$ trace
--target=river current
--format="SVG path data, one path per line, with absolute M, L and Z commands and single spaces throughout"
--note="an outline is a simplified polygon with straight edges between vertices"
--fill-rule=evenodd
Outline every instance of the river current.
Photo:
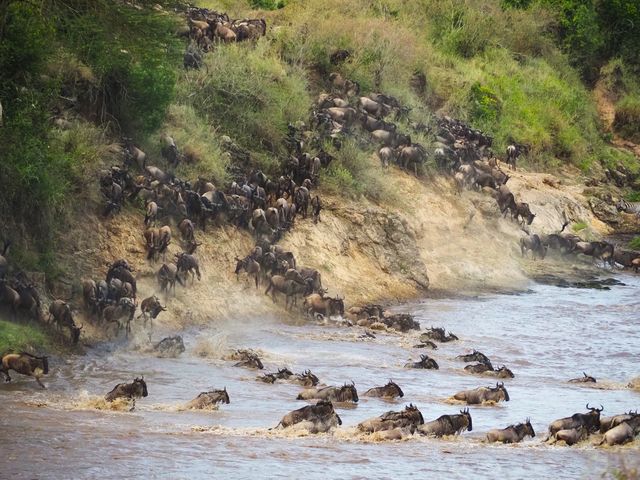
M 236 318 L 210 327 L 153 335 L 182 333 L 187 351 L 177 358 L 158 358 L 151 350 L 124 343 L 97 345 L 85 355 L 52 360 L 43 391 L 32 379 L 13 374 L 13 383 L 0 385 L 0 478 L 212 478 L 489 478 L 599 478 L 602 473 L 625 462 L 639 462 L 638 441 L 625 447 L 597 448 L 588 442 L 572 447 L 543 444 L 549 422 L 585 410 L 585 404 L 604 405 L 604 416 L 640 408 L 640 393 L 625 387 L 631 378 L 640 376 L 640 278 L 620 275 L 623 285 L 613 285 L 610 290 L 567 288 L 532 283 L 527 293 L 422 300 L 393 309 L 414 314 L 422 327 L 441 326 L 456 334 L 461 340 L 440 345 L 434 352 L 416 349 L 418 334 L 375 332 L 376 339 L 361 337 L 365 329 L 329 323 L 291 323 L 278 318 Z M 414 436 L 402 441 L 381 441 L 356 433 L 357 422 L 414 403 L 427 421 L 463 408 L 446 400 L 457 391 L 494 384 L 496 380 L 467 374 L 454 356 L 477 349 L 489 356 L 496 367 L 505 364 L 516 376 L 504 381 L 512 401 L 492 406 L 470 406 L 474 429 L 457 437 L 434 439 Z M 356 407 L 338 409 L 344 424 L 330 434 L 306 435 L 298 431 L 271 430 L 286 413 L 306 404 L 295 399 L 302 387 L 287 383 L 266 384 L 255 380 L 257 375 L 285 366 L 296 372 L 311 369 L 324 384 L 336 385 L 354 381 L 361 397 Z M 144 374 L 150 396 L 139 400 L 131 413 L 126 405 L 109 406 L 101 399 L 114 385 Z M 487 430 L 522 421 L 529 416 L 537 436 L 517 445 L 489 445 L 483 442 Z M 226 387 L 232 402 L 212 411 L 186 411 L 180 407 L 201 391 Z M 259 352 L 266 367 L 263 372 L 234 367 L 227 355 L 235 348 L 251 348 Z M 361 396 L 366 389 L 385 384 L 390 378 L 401 386 L 406 396 L 395 402 Z M 405 362 L 419 359 L 420 353 L 427 353 L 439 362 L 439 371 L 404 369 Z M 595 387 L 566 382 L 584 372 L 597 378 Z

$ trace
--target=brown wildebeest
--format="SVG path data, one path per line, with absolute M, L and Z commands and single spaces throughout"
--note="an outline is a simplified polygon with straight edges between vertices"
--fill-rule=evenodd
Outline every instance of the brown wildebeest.
M 320 379 L 309 370 L 305 370 L 302 374 L 295 374 L 292 380 L 293 382 L 301 385 L 307 387 L 312 387 L 318 385 Z
M 263 364 L 260 359 L 256 353 L 250 350 L 240 349 L 242 350 L 237 350 L 231 355 L 231 359 L 238 360 L 240 361 L 233 366 L 242 367 L 257 369 L 262 369 L 264 368 Z
M 147 321 L 151 322 L 158 316 L 160 312 L 167 310 L 166 306 L 163 307 L 160 303 L 159 299 L 154 295 L 153 295 L 141 301 L 141 314 L 137 318 L 143 317 L 143 326 L 146 328 Z
M 424 424 L 424 419 L 419 409 L 411 403 L 402 411 L 389 411 L 378 417 L 368 419 L 358 424 L 357 429 L 366 433 L 371 433 L 381 431 L 387 431 L 397 428 L 418 427 Z
M 466 409 L 460 410 L 460 414 L 450 415 L 443 415 L 435 420 L 425 423 L 417 429 L 421 435 L 440 437 L 447 435 L 458 435 L 466 429 L 468 431 L 472 431 L 472 418 L 467 407 Z
M 127 338 L 131 330 L 130 325 L 135 313 L 136 307 L 135 303 L 130 298 L 124 297 L 120 299 L 116 305 L 110 305 L 104 308 L 102 313 L 103 317 L 103 321 L 105 324 L 114 323 L 116 324 L 118 333 L 124 326 Z
M 493 369 L 490 359 L 485 355 L 481 352 L 474 350 L 471 354 L 458 355 L 456 358 L 457 360 L 461 360 L 465 362 L 469 362 L 474 361 L 488 365 Z
M 437 369 L 438 371 L 439 367 L 436 361 L 432 358 L 425 354 L 421 354 L 420 357 L 420 361 L 416 362 L 410 362 L 404 365 L 404 368 L 425 369 Z
M 175 287 L 176 279 L 183 287 L 185 284 L 179 276 L 177 270 L 177 266 L 173 264 L 163 264 L 159 270 L 157 276 L 158 281 L 160 285 L 161 291 L 166 291 L 167 295 L 170 291 L 172 287 L 175 295 Z
M 311 424 L 309 428 L 310 433 L 324 433 L 328 431 L 332 428 L 342 424 L 342 421 L 335 411 L 332 402 L 322 400 L 313 405 L 309 405 L 293 411 L 286 414 L 275 428 L 281 427 L 286 428 L 304 422 L 308 422 Z
M 600 414 L 603 409 L 602 405 L 600 409 L 592 407 L 590 407 L 587 403 L 586 408 L 590 411 L 586 414 L 576 413 L 570 417 L 566 417 L 561 419 L 556 420 L 549 425 L 549 437 L 555 436 L 558 431 L 563 430 L 574 429 L 580 427 L 585 427 L 588 433 L 597 432 L 600 427 Z
M 400 387 L 396 383 L 391 380 L 384 386 L 371 388 L 362 395 L 370 397 L 388 398 L 403 397 L 404 394 Z
M 147 250 L 147 260 L 155 260 L 157 252 L 158 252 L 160 236 L 159 235 L 159 229 L 155 228 L 147 228 L 143 234 Z
M 274 373 L 268 373 L 258 377 L 256 379 L 265 383 L 269 383 L 272 384 L 276 382 L 276 380 L 281 379 L 287 380 L 294 375 L 287 367 L 280 369 Z
M 330 317 L 334 315 L 344 316 L 344 303 L 343 299 L 337 297 L 333 298 L 329 297 L 323 297 L 319 294 L 315 293 L 306 297 L 304 303 L 304 307 L 307 314 L 313 316 Z
M 420 337 L 420 341 L 430 340 L 434 340 L 440 342 L 448 342 L 452 341 L 459 340 L 457 336 L 450 332 L 447 336 L 445 329 L 440 327 L 430 327 L 429 329 L 425 329 L 425 332 L 422 333 Z
M 158 209 L 158 204 L 154 201 L 146 201 L 146 212 L 144 220 L 144 225 L 146 226 L 155 225 L 157 219 Z
M 298 294 L 309 295 L 313 290 L 313 283 L 312 279 L 307 279 L 301 284 L 293 280 L 287 280 L 284 276 L 278 275 L 273 275 L 269 280 L 269 285 L 265 291 L 265 295 L 271 291 L 272 299 L 275 303 L 276 290 L 286 295 L 285 304 L 285 308 L 293 307 L 297 303 L 296 300 Z
M 584 371 L 583 373 L 583 377 L 573 378 L 575 379 L 571 379 L 567 382 L 572 383 L 596 383 L 596 379 L 594 377 L 587 375 Z
M 636 412 L 630 412 L 623 414 L 610 417 L 600 417 L 600 433 L 605 433 L 609 430 L 617 426 L 622 423 L 632 419 L 640 415 Z
M 322 209 L 322 205 L 320 197 L 316 194 L 311 201 L 312 212 L 314 224 L 316 224 L 321 221 L 320 217 L 320 213 Z
M 610 446 L 623 444 L 633 440 L 640 432 L 640 415 L 635 415 L 630 419 L 625 421 L 610 429 L 605 433 L 600 445 L 605 443 Z
M 588 438 L 589 432 L 586 427 L 581 425 L 574 428 L 563 429 L 556 432 L 556 434 L 550 439 L 550 443 L 554 443 L 557 441 L 563 441 L 570 446 Z
M 240 272 L 244 270 L 249 276 L 253 276 L 255 280 L 255 285 L 257 289 L 259 286 L 259 279 L 261 270 L 260 265 L 255 259 L 250 256 L 248 256 L 241 260 L 237 256 L 236 259 L 237 265 L 236 263 L 235 273 L 238 281 Z
M 191 241 L 195 240 L 195 226 L 193 222 L 189 219 L 185 218 L 178 224 L 178 228 L 181 234 L 183 240 L 187 241 Z
M 536 215 L 531 212 L 528 203 L 520 202 L 516 202 L 516 206 L 515 219 L 520 222 L 530 225 L 534 219 Z
M 91 279 L 84 279 L 82 283 L 83 293 L 83 299 L 86 310 L 88 311 L 90 315 L 94 315 L 98 313 L 98 309 L 97 286 L 95 281 Z
M 218 403 L 230 404 L 230 399 L 225 386 L 224 390 L 213 390 L 200 393 L 197 397 L 186 404 L 184 408 L 191 409 L 203 409 L 216 407 Z
M 452 397 L 456 400 L 463 401 L 470 405 L 479 404 L 490 402 L 509 401 L 510 399 L 507 391 L 502 382 L 498 382 L 495 387 L 480 387 L 472 390 L 462 391 L 457 393 Z
M 12 381 L 8 370 L 13 370 L 20 374 L 33 377 L 42 388 L 46 388 L 40 380 L 42 375 L 48 374 L 49 370 L 48 365 L 48 357 L 44 356 L 38 357 L 25 352 L 20 353 L 7 353 L 1 357 L 0 367 L 0 371 L 4 374 L 6 382 Z
M 511 211 L 512 218 L 515 214 L 516 208 L 516 204 L 514 195 L 506 185 L 500 185 L 497 191 L 496 200 L 501 213 L 505 218 L 507 211 Z
M 519 242 L 521 250 L 521 255 L 524 257 L 527 251 L 530 250 L 532 251 L 534 260 L 538 257 L 543 260 L 545 258 L 548 248 L 542 244 L 540 237 L 536 234 L 532 235 L 528 235 L 520 238 Z
M 535 433 L 529 419 L 527 418 L 524 423 L 519 423 L 515 425 L 511 425 L 503 429 L 495 429 L 488 432 L 486 437 L 488 442 L 517 443 L 521 442 L 525 436 L 535 437 Z
M 121 383 L 116 385 L 110 392 L 105 395 L 105 400 L 108 402 L 112 402 L 119 398 L 125 398 L 133 402 L 131 409 L 131 412 L 135 407 L 136 398 L 147 397 L 148 393 L 147 386 L 143 376 L 140 378 L 135 378 L 132 383 Z
M 335 402 L 349 402 L 358 403 L 359 399 L 355 385 L 352 381 L 351 385 L 345 383 L 342 387 L 330 386 L 319 388 L 312 388 L 306 389 L 299 393 L 296 400 L 325 400 Z
M 59 331 L 64 327 L 69 329 L 70 336 L 73 346 L 78 343 L 82 326 L 77 327 L 73 319 L 70 307 L 67 303 L 61 300 L 56 300 L 50 305 L 49 309 L 50 317 L 56 325 Z

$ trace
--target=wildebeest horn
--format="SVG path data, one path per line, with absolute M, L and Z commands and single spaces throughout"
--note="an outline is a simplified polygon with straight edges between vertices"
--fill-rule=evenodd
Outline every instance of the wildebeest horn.
M 586 405 L 586 409 L 591 410 L 591 406 L 590 408 L 588 402 Z
M 588 376 L 583 370 L 583 373 L 584 377 L 588 377 Z

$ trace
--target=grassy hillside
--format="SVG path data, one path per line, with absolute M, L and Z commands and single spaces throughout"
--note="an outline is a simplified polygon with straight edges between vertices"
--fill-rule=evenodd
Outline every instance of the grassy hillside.
M 176 0 L 121 2 L 105 0 L 39 0 L 31 2 L 8 1 L 0 9 L 0 98 L 4 111 L 0 137 L 0 209 L 6 229 L 2 235 L 21 239 L 12 254 L 15 262 L 56 275 L 55 256 L 57 233 L 67 230 L 98 198 L 94 172 L 109 160 L 106 145 L 125 135 L 134 137 L 155 163 L 159 160 L 159 134 L 169 132 L 181 148 L 189 148 L 195 163 L 181 166 L 177 174 L 191 178 L 201 174 L 223 185 L 229 178 L 229 157 L 223 154 L 219 137 L 225 135 L 250 152 L 254 164 L 274 174 L 286 158 L 283 143 L 289 122 L 307 121 L 316 93 L 327 88 L 326 77 L 334 70 L 359 83 L 363 92 L 380 91 L 396 96 L 411 109 L 409 118 L 398 123 L 406 131 L 410 122 L 433 124 L 434 114 L 448 114 L 463 119 L 493 135 L 498 154 L 512 140 L 532 146 L 529 160 L 534 168 L 551 169 L 570 163 L 587 172 L 620 162 L 637 169 L 635 160 L 606 144 L 592 98 L 571 55 L 576 52 L 569 25 L 557 1 L 523 2 L 491 0 L 362 0 L 288 1 L 204 0 L 196 4 L 228 13 L 232 18 L 265 17 L 269 26 L 267 36 L 257 42 L 218 46 L 205 56 L 205 65 L 199 70 L 184 71 L 180 54 L 187 44 L 174 33 L 185 23 L 180 13 L 185 5 Z M 324 189 L 387 201 L 394 197 L 366 160 L 374 148 L 355 139 L 346 143 L 324 178 Z M 640 111 L 632 64 L 628 58 L 609 59 L 598 52 L 597 65 L 603 64 L 619 97 L 619 130 L 633 138 L 633 121 Z M 329 56 L 340 48 L 352 53 L 346 62 L 332 66 Z M 431 137 L 415 134 L 413 139 L 430 147 Z
M 4 320 L 0 320 L 0 354 L 9 350 L 18 351 L 39 351 L 48 350 L 51 346 L 51 342 L 48 336 L 43 330 L 36 326 L 32 326 L 28 325 L 11 323 Z

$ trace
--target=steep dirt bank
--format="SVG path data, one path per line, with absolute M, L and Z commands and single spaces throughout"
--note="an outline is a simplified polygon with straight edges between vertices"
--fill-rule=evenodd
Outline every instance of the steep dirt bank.
M 383 174 L 395 196 L 387 205 L 377 205 L 365 199 L 350 200 L 322 193 L 325 206 L 319 224 L 299 218 L 294 229 L 285 236 L 280 245 L 294 252 L 299 264 L 319 269 L 330 294 L 344 296 L 347 306 L 369 302 L 393 302 L 424 296 L 428 290 L 445 294 L 467 294 L 490 290 L 512 290 L 526 287 L 530 274 L 555 268 L 551 258 L 542 264 L 521 258 L 518 241 L 523 232 L 517 224 L 500 216 L 496 203 L 490 192 L 465 191 L 461 195 L 455 194 L 451 178 L 439 176 L 421 181 L 392 167 Z M 181 327 L 214 321 L 236 324 L 249 316 L 286 315 L 280 303 L 275 305 L 264 294 L 265 284 L 258 289 L 243 275 L 238 282 L 233 273 L 236 257 L 244 257 L 255 244 L 250 234 L 230 226 L 210 227 L 205 232 L 197 231 L 197 238 L 204 243 L 198 250 L 203 277 L 184 288 L 177 285 L 177 294 L 166 299 L 169 309 L 157 319 L 161 329 L 168 333 Z M 118 258 L 127 258 L 136 269 L 141 299 L 158 291 L 155 274 L 161 263 L 152 264 L 146 260 L 143 239 L 143 218 L 140 208 L 131 207 L 107 222 L 89 215 L 80 231 L 68 236 L 68 250 L 61 260 L 78 274 L 67 282 L 78 296 L 80 277 L 103 278 L 110 262 Z M 508 185 L 519 200 L 528 202 L 536 217 L 529 230 L 538 233 L 552 233 L 560 228 L 565 219 L 587 225 L 580 233 L 587 239 L 610 233 L 608 227 L 593 215 L 573 172 L 562 177 L 519 171 L 513 173 Z M 170 262 L 179 248 L 175 238 L 165 259 Z M 71 288 L 62 288 L 61 295 L 71 296 Z M 97 328 L 87 336 L 103 337 Z M 371 158 L 371 168 L 380 168 L 375 159 Z

